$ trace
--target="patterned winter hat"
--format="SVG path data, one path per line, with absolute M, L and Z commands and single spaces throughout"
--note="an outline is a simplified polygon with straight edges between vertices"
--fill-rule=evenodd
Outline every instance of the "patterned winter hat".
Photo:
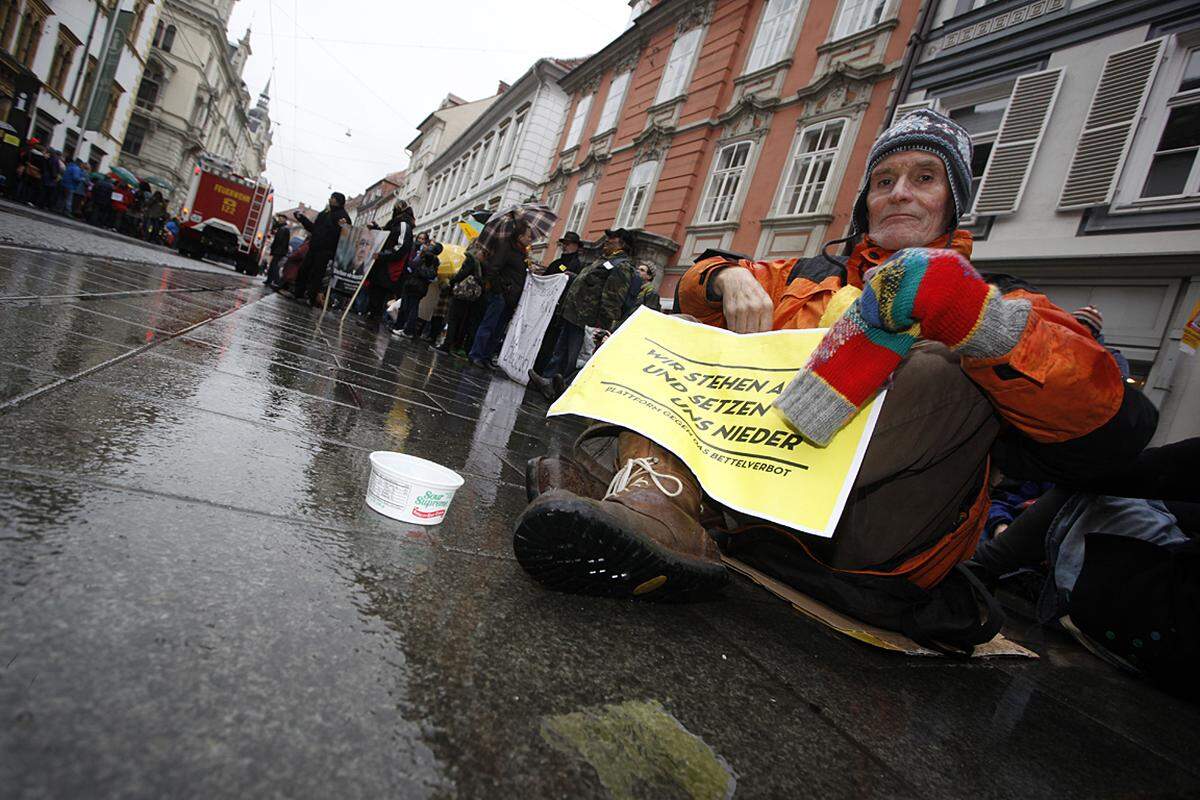
M 896 152 L 915 150 L 927 151 L 938 156 L 945 165 L 955 206 L 951 227 L 957 227 L 958 220 L 965 211 L 970 199 L 972 147 L 969 135 L 961 126 L 947 117 L 930 109 L 917 109 L 907 114 L 883 133 L 872 146 L 862 184 L 853 212 L 851 236 L 860 235 L 868 232 L 867 197 L 871 173 L 883 159 Z
M 1099 309 L 1092 305 L 1088 305 L 1078 309 L 1073 312 L 1075 319 L 1087 327 L 1092 330 L 1094 336 L 1100 334 L 1103 327 L 1103 317 Z

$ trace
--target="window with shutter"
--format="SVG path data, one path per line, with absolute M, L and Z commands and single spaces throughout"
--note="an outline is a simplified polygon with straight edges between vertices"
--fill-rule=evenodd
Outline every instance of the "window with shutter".
M 574 147 L 579 143 L 586 120 L 593 98 L 593 94 L 589 94 L 579 99 L 576 106 L 564 145 L 564 150 Z
M 1110 203 L 1117 178 L 1160 59 L 1165 40 L 1160 38 L 1110 55 L 1106 60 L 1068 172 L 1058 205 L 1060 210 L 1080 209 Z
M 706 194 L 701 206 L 700 222 L 705 223 L 716 223 L 728 221 L 733 212 L 752 147 L 751 141 L 744 141 L 724 146 L 717 154 Z
M 980 215 L 996 215 L 1013 213 L 1017 209 L 1062 82 L 1064 69 L 1059 68 L 1022 76 L 1018 79 L 1006 110 L 974 203 L 973 212 Z
M 578 233 L 582 230 L 586 217 L 587 210 L 595 184 L 590 182 L 579 185 L 576 191 L 574 200 L 568 214 L 564 229 L 564 232 L 574 231 Z
M 675 98 L 684 93 L 703 29 L 702 27 L 695 27 L 676 38 L 671 50 L 660 82 L 655 101 L 656 105 Z
M 1125 177 L 1119 185 L 1113 204 L 1147 203 L 1155 205 L 1194 204 L 1200 193 L 1200 28 L 1174 37 L 1169 41 L 1151 93 L 1148 99 L 1145 114 L 1132 146 Z
M 644 222 L 650 191 L 650 186 L 658 167 L 658 161 L 648 161 L 637 165 L 632 170 L 623 200 L 616 221 L 616 226 L 620 228 L 633 228 L 640 227 Z
M 786 57 L 794 23 L 800 7 L 800 0 L 768 0 L 756 35 L 747 67 L 747 72 L 752 72 L 774 64 Z
M 631 73 L 627 71 L 617 75 L 612 79 L 597 128 L 597 134 L 606 132 L 615 126 L 628 86 Z
M 882 20 L 888 0 L 844 0 L 834 28 L 833 39 L 838 39 L 853 34 L 877 24 Z
M 799 135 L 795 143 L 777 209 L 777 214 L 790 216 L 815 213 L 822 209 L 822 204 L 840 148 L 846 121 L 841 118 L 806 127 Z
M 902 103 L 897 106 L 892 119 L 893 124 L 901 119 L 907 114 L 918 109 L 931 109 L 935 108 L 935 100 L 927 100 Z

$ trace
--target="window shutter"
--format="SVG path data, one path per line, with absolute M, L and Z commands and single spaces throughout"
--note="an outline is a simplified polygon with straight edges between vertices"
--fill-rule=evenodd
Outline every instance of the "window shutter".
M 1165 39 L 1161 38 L 1110 55 L 1107 59 L 1094 94 L 1059 201 L 1059 210 L 1079 209 L 1110 203 L 1118 173 L 1138 122 L 1163 50 Z
M 935 106 L 935 100 L 932 99 L 928 100 L 909 102 L 899 104 L 896 108 L 892 120 L 889 124 L 893 124 L 909 112 L 919 109 L 933 109 Z
M 973 211 L 978 215 L 997 215 L 1014 213 L 1021 199 L 1035 158 L 1061 85 L 1064 71 L 1059 68 L 1022 76 L 1018 79 L 1001 123 L 996 142 L 983 176 Z

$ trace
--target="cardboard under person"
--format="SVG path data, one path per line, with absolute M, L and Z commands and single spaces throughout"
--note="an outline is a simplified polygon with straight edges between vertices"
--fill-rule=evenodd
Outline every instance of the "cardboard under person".
M 981 276 L 971 264 L 972 235 L 956 226 L 970 199 L 971 139 L 959 125 L 934 111 L 911 112 L 881 135 L 871 149 L 854 210 L 850 255 L 754 262 L 720 256 L 702 258 L 680 279 L 679 310 L 701 323 L 744 334 L 819 326 L 834 297 L 848 285 L 862 292 L 836 320 L 810 358 L 772 402 L 798 434 L 817 447 L 826 443 L 886 384 L 889 388 L 874 431 L 832 537 L 816 536 L 725 509 L 707 498 L 695 476 L 678 456 L 642 434 L 608 425 L 595 427 L 583 435 L 574 457 L 545 457 L 532 460 L 527 473 L 530 504 L 515 523 L 514 548 L 523 569 L 550 589 L 610 596 L 684 600 L 708 596 L 728 581 L 722 552 L 845 613 L 935 648 L 966 650 L 993 638 L 1002 617 L 993 602 L 986 618 L 979 608 L 988 593 L 958 565 L 972 555 L 985 521 L 990 474 L 997 468 L 1012 478 L 1065 482 L 1090 477 L 1141 452 L 1152 436 L 1158 416 L 1146 397 L 1123 381 L 1113 357 L 1070 315 L 1028 283 L 1003 275 Z M 606 443 L 613 460 L 588 457 L 588 451 Z

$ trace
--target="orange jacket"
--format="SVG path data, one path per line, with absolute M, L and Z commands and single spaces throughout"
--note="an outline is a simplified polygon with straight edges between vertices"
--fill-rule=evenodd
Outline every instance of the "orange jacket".
M 986 392 L 1000 416 L 1036 442 L 1051 443 L 1072 440 L 1098 429 L 1116 415 L 1124 397 L 1123 381 L 1115 360 L 1072 315 L 1056 307 L 1043 295 L 1021 287 L 1005 292 L 1005 297 L 1029 299 L 1032 307 L 1025 331 L 1013 351 L 998 359 L 962 359 L 964 372 Z M 719 256 L 698 261 L 679 281 L 678 310 L 712 326 L 727 326 L 719 302 L 708 298 L 709 282 L 717 270 L 733 266 L 749 269 L 774 302 L 773 330 L 816 327 L 833 295 L 846 284 L 861 288 L 863 273 L 892 255 L 868 238 L 857 246 L 843 268 L 828 259 L 788 259 L 765 262 L 733 261 Z M 901 576 L 926 590 L 939 583 L 954 566 L 972 555 L 986 519 L 989 493 L 986 477 L 979 493 L 959 525 L 928 548 L 888 570 L 849 570 L 855 572 Z M 972 235 L 963 230 L 930 243 L 929 247 L 950 247 L 970 258 Z M 996 277 L 993 283 L 1018 283 Z
M 1115 414 L 1124 396 L 1123 380 L 1114 359 L 1072 315 L 1054 305 L 1043 295 L 1022 287 L 1006 291 L 1004 297 L 1029 299 L 1033 309 L 1018 345 L 1002 358 L 962 360 L 966 374 L 987 393 L 1001 417 L 1035 441 L 1049 444 L 1074 439 L 1096 430 Z M 831 260 L 825 270 L 818 260 L 784 259 L 763 262 L 735 261 L 719 256 L 698 261 L 682 278 L 679 285 L 679 311 L 715 327 L 727 327 L 719 302 L 708 298 L 709 281 L 718 270 L 734 266 L 750 270 L 775 305 L 773 326 L 774 330 L 816 327 L 834 293 L 847 284 L 861 288 L 863 273 L 893 255 L 867 237 L 845 262 L 844 277 Z M 930 243 L 930 247 L 951 247 L 969 258 L 972 250 L 971 233 L 960 230 Z

